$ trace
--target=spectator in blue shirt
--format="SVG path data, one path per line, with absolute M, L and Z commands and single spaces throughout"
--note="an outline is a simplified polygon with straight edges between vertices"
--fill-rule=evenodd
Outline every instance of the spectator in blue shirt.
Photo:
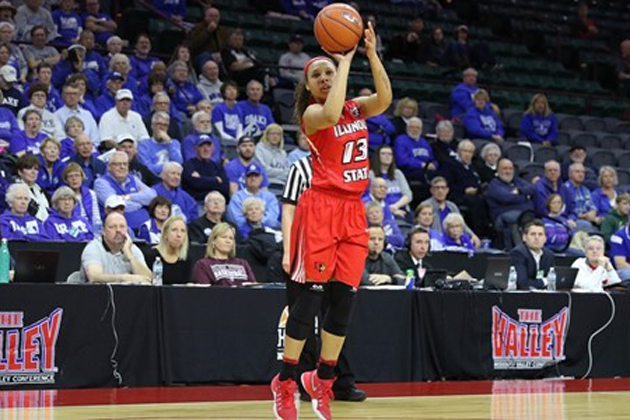
M 241 101 L 237 104 L 237 108 L 240 112 L 244 127 L 243 130 L 244 135 L 252 136 L 255 138 L 260 138 L 268 125 L 274 123 L 274 119 L 270 108 L 266 105 L 261 103 L 263 92 L 263 85 L 256 80 L 250 80 L 247 85 L 246 92 L 247 96 L 247 100 Z
M 438 165 L 433 155 L 432 148 L 422 136 L 423 125 L 422 120 L 416 117 L 411 117 L 408 122 L 406 134 L 401 135 L 396 138 L 394 148 L 394 156 L 398 166 L 409 180 L 423 181 L 427 172 L 433 172 L 437 170 Z
M 163 226 L 167 219 L 171 216 L 172 210 L 172 203 L 168 198 L 161 196 L 156 196 L 151 201 L 148 207 L 150 219 L 141 225 L 138 232 L 138 238 L 150 244 L 159 244 Z
M 537 143 L 549 146 L 557 144 L 558 132 L 558 125 L 557 120 L 549 105 L 547 98 L 544 94 L 540 93 L 534 95 L 526 112 L 525 112 L 521 121 L 521 134 L 529 141 L 533 143 Z
M 173 139 L 167 134 L 167 130 L 170 118 L 167 113 L 157 112 L 152 117 L 152 137 L 140 142 L 138 147 L 138 151 L 140 159 L 154 174 L 159 176 L 165 163 L 172 161 L 183 164 L 183 160 L 181 152 L 181 144 L 178 139 Z
M 69 242 L 89 241 L 94 238 L 94 234 L 91 223 L 87 219 L 76 212 L 77 202 L 75 195 L 72 189 L 67 186 L 60 186 L 54 193 L 51 200 L 53 209 L 44 224 L 44 228 L 50 240 Z
M 53 67 L 52 82 L 57 89 L 61 89 L 68 81 L 69 77 L 75 74 L 82 74 L 87 78 L 86 88 L 90 95 L 97 93 L 100 87 L 100 80 L 97 73 L 94 70 L 84 67 L 86 50 L 84 46 L 77 44 L 73 44 L 68 49 L 67 58 L 63 59 Z
M 117 29 L 117 25 L 110 15 L 100 11 L 100 4 L 99 0 L 85 0 L 85 12 L 82 16 L 84 28 L 93 32 L 97 43 L 101 45 L 105 45 L 110 37 L 112 37 Z
M 129 58 L 124 54 L 118 53 L 113 55 L 109 63 L 109 72 L 117 72 L 121 74 L 124 78 L 122 88 L 128 89 L 132 91 L 134 97 L 138 95 L 139 84 L 138 79 L 134 76 Z M 103 82 L 103 88 L 106 82 L 105 79 Z
M 83 133 L 77 135 L 73 143 L 74 147 L 73 149 L 74 153 L 70 156 L 68 162 L 75 162 L 80 166 L 85 176 L 85 185 L 90 188 L 92 188 L 96 178 L 104 174 L 106 170 L 106 163 L 97 158 L 98 154 L 94 152 L 94 146 L 87 134 Z
M 96 99 L 95 104 L 98 120 L 106 112 L 114 107 L 116 103 L 115 97 L 117 92 L 122 88 L 124 78 L 121 73 L 115 72 L 110 72 L 106 77 L 106 88 L 103 90 L 101 95 Z
M 568 249 L 569 243 L 575 230 L 569 224 L 569 219 L 562 215 L 564 204 L 562 197 L 558 194 L 552 194 L 547 197 L 546 202 L 547 215 L 541 219 L 545 226 L 546 241 L 545 246 L 555 252 L 562 252 Z
M 595 189 L 592 194 L 592 199 L 597 209 L 597 215 L 600 217 L 604 217 L 609 214 L 612 209 L 615 208 L 615 202 L 617 195 L 622 192 L 617 188 L 618 182 L 617 172 L 612 166 L 602 166 L 599 171 L 598 182 L 599 188 Z
M 184 62 L 177 61 L 172 64 L 172 77 L 167 81 L 166 88 L 176 109 L 185 116 L 190 117 L 196 110 L 196 104 L 203 99 L 203 97 L 195 85 L 187 80 L 189 72 L 188 67 Z
M 15 126 L 16 130 L 13 133 L 13 137 L 8 139 L 10 143 L 9 152 L 15 155 L 20 156 L 26 153 L 39 154 L 40 152 L 39 147 L 41 142 L 49 136 L 41 131 L 42 125 L 42 118 L 40 112 L 34 109 L 30 109 L 24 113 L 23 117 L 24 126 L 24 130 L 19 130 L 16 122 Z M 9 116 L 4 124 L 9 125 L 15 122 L 15 117 L 11 115 L 10 119 Z M 0 138 L 5 138 L 0 131 Z M 0 122 L 0 126 L 2 126 L 3 122 Z M 0 116 L 2 114 L 0 110 Z
M 161 175 L 162 182 L 153 186 L 153 188 L 159 196 L 167 197 L 172 202 L 172 211 L 173 215 L 180 215 L 189 223 L 198 218 L 198 208 L 194 199 L 181 187 L 181 183 L 183 168 L 181 164 L 172 161 L 164 164 Z
M 442 236 L 442 244 L 445 249 L 471 251 L 475 251 L 476 249 L 470 237 L 464 231 L 465 223 L 463 218 L 460 214 L 454 213 L 450 213 L 445 218 L 443 222 L 443 228 L 444 232 Z
M 31 193 L 29 187 L 25 184 L 21 183 L 11 184 L 6 193 L 6 199 L 10 209 L 6 211 L 0 217 L 0 237 L 10 240 L 43 241 L 48 239 L 41 221 L 29 214 L 28 210 L 31 199 Z
M 100 235 L 102 228 L 102 222 L 98 200 L 95 192 L 86 184 L 86 176 L 80 165 L 75 162 L 69 162 L 64 170 L 62 177 L 65 183 L 73 192 L 76 202 L 76 206 L 74 210 L 76 216 L 80 216 L 87 219 L 95 235 Z M 86 141 L 91 145 L 91 143 L 88 138 Z
M 287 157 L 289 166 L 304 157 L 310 156 L 311 154 L 308 142 L 307 136 L 299 130 L 295 136 L 296 143 L 298 147 L 289 152 Z
M 610 255 L 612 258 L 616 269 L 621 281 L 630 280 L 630 227 L 625 226 L 612 235 L 610 241 Z
M 221 92 L 224 102 L 215 105 L 212 112 L 212 120 L 224 144 L 232 145 L 236 144 L 238 139 L 243 135 L 243 118 L 236 104 L 236 100 L 238 96 L 238 85 L 230 80 L 226 80 L 221 87 Z
M 469 137 L 473 138 L 491 140 L 497 143 L 502 143 L 504 131 L 500 119 L 489 104 L 489 96 L 486 90 L 480 89 L 473 94 L 473 100 L 474 106 L 468 110 L 463 121 L 465 131 Z
M 56 189 L 63 184 L 63 179 L 62 175 L 66 165 L 66 161 L 60 159 L 61 146 L 58 140 L 51 138 L 47 138 L 42 141 L 40 148 L 41 154 L 38 156 L 40 160 L 39 172 L 37 182 L 48 197 L 52 196 Z
M 571 206 L 573 207 L 578 230 L 593 231 L 597 230 L 596 226 L 602 224 L 603 217 L 597 217 L 597 209 L 592 199 L 591 193 L 588 188 L 584 185 L 585 173 L 584 165 L 580 163 L 573 163 L 569 168 L 569 180 L 564 184 L 569 192 L 569 198 L 572 202 Z
M 177 22 L 181 23 L 186 16 L 187 12 L 186 5 L 186 0 L 152 0 L 152 5 L 161 12 Z
M 463 73 L 463 82 L 457 85 L 453 90 L 451 94 L 451 104 L 450 113 L 453 118 L 463 118 L 469 110 L 474 107 L 473 100 L 473 94 L 480 89 L 477 85 L 477 80 L 478 72 L 473 68 L 467 68 Z
M 376 202 L 370 202 L 366 204 L 366 215 L 370 226 L 382 226 L 385 232 L 387 246 L 387 250 L 394 251 L 404 248 L 405 238 L 397 224 L 394 220 L 384 220 L 384 211 L 380 204 Z
M 40 62 L 37 66 L 33 81 L 25 84 L 24 92 L 28 95 L 31 84 L 36 83 L 40 83 L 45 86 L 47 94 L 46 105 L 46 109 L 51 112 L 54 112 L 64 105 L 63 101 L 59 92 L 52 83 L 53 66 L 47 62 Z
M 95 37 L 93 32 L 89 30 L 83 30 L 79 37 L 79 44 L 84 46 L 86 50 L 84 65 L 85 68 L 93 70 L 98 76 L 99 82 L 103 80 L 109 71 L 108 65 L 100 53 L 94 49 L 95 47 Z
M 212 119 L 211 114 L 204 111 L 198 111 L 193 114 L 192 119 L 193 128 L 194 132 L 185 137 L 182 143 L 182 153 L 184 161 L 186 161 L 196 156 L 196 144 L 201 136 L 209 137 L 214 145 L 212 160 L 218 164 L 222 164 L 223 156 L 223 152 L 220 138 L 213 133 Z
M 250 233 L 256 229 L 271 230 L 273 231 L 268 233 L 280 233 L 273 228 L 278 226 L 271 226 L 266 218 L 267 214 L 266 207 L 266 203 L 263 199 L 253 196 L 245 198 L 242 202 L 240 210 L 241 213 L 239 217 L 242 217 L 242 222 L 237 224 L 237 231 L 244 240 L 249 239 Z
M 561 183 L 560 176 L 560 167 L 559 163 L 553 160 L 545 162 L 544 169 L 544 174 L 536 184 L 537 193 L 536 196 L 536 211 L 540 217 L 547 215 L 548 212 L 545 206 L 546 201 L 549 195 L 554 194 L 558 194 L 562 196 L 565 207 L 562 214 L 573 221 L 575 218 L 573 203 L 570 197 L 569 191 L 565 185 Z
M 227 215 L 228 219 L 238 226 L 245 225 L 245 216 L 243 212 L 243 202 L 250 197 L 255 197 L 261 199 L 264 204 L 264 208 L 263 223 L 269 227 L 276 228 L 280 226 L 279 217 L 280 211 L 278 201 L 275 195 L 268 191 L 261 188 L 263 178 L 256 165 L 250 165 L 246 172 L 246 187 L 233 195 L 229 203 Z
M 391 136 L 396 133 L 396 128 L 385 115 L 381 114 L 366 119 L 366 122 L 368 130 L 368 145 L 371 151 L 374 151 L 382 145 L 391 145 Z M 372 91 L 368 88 L 364 88 L 359 91 L 359 96 L 368 96 L 372 95 Z
M 506 158 L 502 158 L 498 163 L 497 168 L 497 177 L 490 181 L 485 194 L 491 218 L 494 222 L 495 230 L 499 233 L 503 235 L 504 245 L 506 249 L 511 249 L 513 245 L 513 230 L 523 212 L 534 210 L 534 199 L 536 195 L 536 187 L 523 179 L 515 177 L 513 162 Z
M 151 41 L 149 35 L 145 33 L 141 33 L 137 36 L 134 48 L 135 54 L 129 58 L 134 78 L 139 81 L 147 77 L 155 63 L 160 61 L 158 58 L 150 56 L 151 48 Z
M 76 42 L 83 24 L 82 19 L 76 11 L 76 5 L 75 0 L 60 0 L 60 7 L 52 13 L 53 20 L 57 28 L 59 35 L 58 40 L 65 44 L 71 44 Z
M 246 184 L 246 178 L 245 174 L 250 165 L 256 165 L 263 178 L 261 188 L 267 188 L 269 181 L 265 169 L 255 158 L 256 148 L 256 144 L 252 137 L 247 136 L 243 136 L 238 141 L 237 150 L 237 156 L 224 166 L 230 183 L 230 195 L 233 196 L 236 192 L 245 188 Z

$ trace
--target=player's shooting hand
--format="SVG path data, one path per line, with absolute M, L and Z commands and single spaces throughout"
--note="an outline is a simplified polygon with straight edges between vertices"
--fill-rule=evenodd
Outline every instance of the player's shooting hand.
M 357 51 L 358 45 L 357 43 L 353 49 L 345 53 L 333 53 L 323 48 L 322 49 L 329 55 L 335 59 L 338 63 L 347 62 L 351 62 L 356 51 Z
M 376 55 L 376 45 L 377 41 L 374 29 L 371 22 L 368 22 L 368 28 L 364 32 L 364 39 L 366 54 L 369 58 L 372 54 Z

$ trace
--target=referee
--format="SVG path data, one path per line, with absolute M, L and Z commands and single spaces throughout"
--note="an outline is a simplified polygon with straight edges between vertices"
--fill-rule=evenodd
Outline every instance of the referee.
M 282 216 L 281 225 L 284 251 L 283 255 L 282 266 L 286 273 L 290 273 L 290 248 L 291 230 L 298 201 L 301 195 L 310 185 L 312 178 L 312 171 L 311 156 L 306 156 L 293 163 L 289 169 L 289 174 L 281 197 L 282 207 Z M 335 400 L 352 401 L 359 402 L 365 400 L 367 396 L 365 392 L 355 387 L 355 378 L 343 350 L 342 350 L 335 368 L 336 380 L 333 386 Z M 316 368 L 318 351 L 317 350 L 317 339 L 314 330 L 306 341 L 297 369 L 298 377 L 304 372 Z M 287 294 L 287 300 L 289 307 L 296 301 L 298 295 L 302 289 L 287 276 L 286 286 Z M 322 313 L 325 313 L 328 307 L 328 301 L 325 294 L 322 304 Z M 309 399 L 308 395 L 302 388 L 301 383 L 299 383 L 302 399 Z

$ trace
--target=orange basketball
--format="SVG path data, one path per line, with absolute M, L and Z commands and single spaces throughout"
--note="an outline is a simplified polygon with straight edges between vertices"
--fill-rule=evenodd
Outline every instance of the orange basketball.
M 314 23 L 314 34 L 319 44 L 326 50 L 332 53 L 340 53 L 350 51 L 359 41 L 363 35 L 363 24 L 362 19 L 357 11 L 352 7 L 346 4 L 340 3 L 334 3 L 323 8 L 318 14 Z

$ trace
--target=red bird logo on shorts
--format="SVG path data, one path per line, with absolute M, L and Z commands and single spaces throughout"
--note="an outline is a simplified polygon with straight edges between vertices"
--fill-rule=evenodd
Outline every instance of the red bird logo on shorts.
M 320 262 L 316 262 L 315 265 L 315 269 L 321 273 L 323 273 L 326 269 L 327 268 L 325 264 Z
M 353 106 L 349 108 L 349 110 L 350 114 L 355 118 L 359 118 L 360 114 L 361 114 L 360 111 L 359 107 L 355 106 Z

